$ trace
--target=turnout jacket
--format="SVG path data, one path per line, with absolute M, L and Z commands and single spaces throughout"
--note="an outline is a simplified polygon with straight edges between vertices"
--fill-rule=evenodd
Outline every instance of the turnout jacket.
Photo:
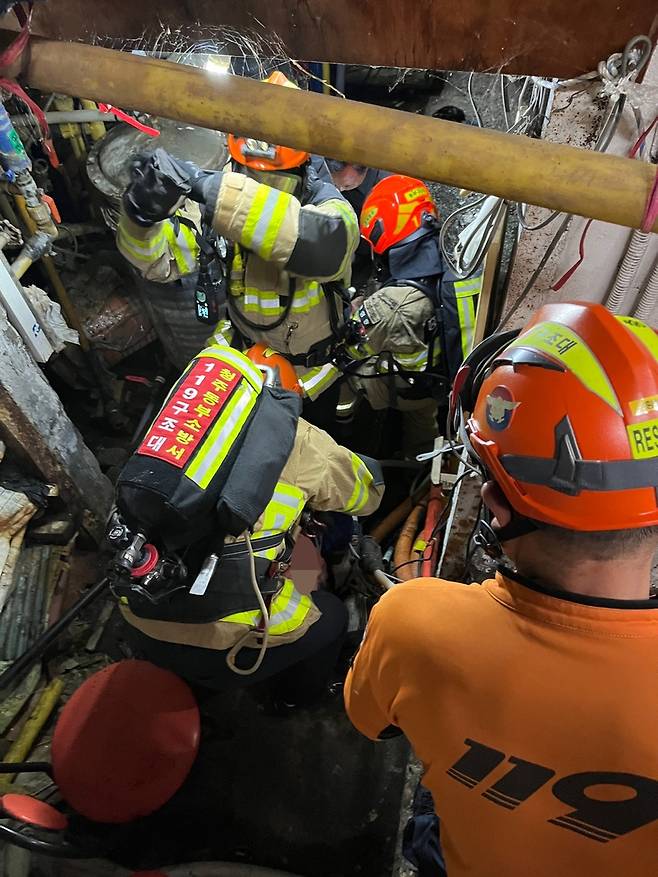
M 370 515 L 377 509 L 383 495 L 384 485 L 378 463 L 361 457 L 336 443 L 328 434 L 304 421 L 299 419 L 293 449 L 280 475 L 271 499 L 256 524 L 251 538 L 255 555 L 273 563 L 286 554 L 297 524 L 305 507 L 319 511 L 335 511 L 353 515 Z M 231 648 L 251 630 L 255 631 L 262 617 L 258 609 L 248 608 L 208 623 L 184 623 L 138 617 L 123 603 L 121 610 L 126 620 L 148 636 L 162 641 L 215 649 Z M 321 614 L 309 597 L 299 593 L 290 578 L 282 578 L 270 600 L 270 645 L 274 646 L 299 639 Z M 240 555 L 241 538 L 228 537 L 224 542 L 228 550 L 238 552 L 238 561 L 247 564 L 246 554 Z M 231 571 L 227 568 L 227 579 L 231 578 Z
M 325 362 L 338 325 L 343 324 L 342 303 L 338 294 L 322 284 L 333 282 L 349 286 L 352 257 L 359 241 L 358 222 L 353 210 L 336 188 L 309 165 L 302 180 L 291 174 L 224 172 L 220 175 L 212 222 L 215 231 L 234 244 L 230 268 L 229 293 L 229 321 L 222 321 L 217 328 L 213 342 L 238 345 L 262 341 L 293 360 L 306 396 L 314 400 L 340 374 Z M 122 210 L 117 233 L 117 245 L 124 257 L 148 279 L 164 283 L 175 281 L 197 270 L 198 248 L 193 230 L 174 217 L 145 228 L 134 224 Z M 198 227 L 200 215 L 197 205 L 187 201 L 184 212 Z
M 438 369 L 451 381 L 461 363 L 472 347 L 478 299 L 482 282 L 481 274 L 459 281 L 450 271 L 444 270 L 436 235 L 429 235 L 410 244 L 392 248 L 388 255 L 391 277 L 358 307 L 351 318 L 361 337 L 360 343 L 349 346 L 348 353 L 353 360 L 360 361 L 357 373 L 368 376 L 380 375 L 387 376 L 396 371 L 412 373 Z M 373 408 L 378 409 L 391 405 L 392 395 L 397 407 L 405 408 L 404 401 L 410 390 L 410 383 L 402 378 L 377 380 L 367 377 L 356 381 L 366 394 Z M 443 325 L 432 330 L 432 320 Z M 411 398 L 418 398 L 417 393 L 411 392 Z M 429 343 L 433 330 L 434 341 Z

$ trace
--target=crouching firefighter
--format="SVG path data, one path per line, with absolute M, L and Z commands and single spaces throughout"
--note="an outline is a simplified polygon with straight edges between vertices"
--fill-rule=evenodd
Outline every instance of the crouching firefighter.
M 449 387 L 461 363 L 471 349 L 481 275 L 460 281 L 444 268 L 440 252 L 438 212 L 427 186 L 419 179 L 393 174 L 378 182 L 365 200 L 360 219 L 361 235 L 372 247 L 383 285 L 362 303 L 351 317 L 352 341 L 347 353 L 356 365 L 347 365 L 347 371 L 357 375 L 355 381 L 374 409 L 392 407 L 404 411 L 404 448 L 411 455 L 431 446 L 436 434 L 436 406 L 446 404 Z
M 301 397 L 295 371 L 285 358 L 260 344 L 246 354 L 213 344 L 196 357 L 179 379 L 137 450 L 119 475 L 115 509 L 108 536 L 117 553 L 113 562 L 113 586 L 138 653 L 199 685 L 221 691 L 277 675 L 277 695 L 291 705 L 315 700 L 324 690 L 334 668 L 348 621 L 345 607 L 334 594 L 322 590 L 309 597 L 298 592 L 286 572 L 304 508 L 366 516 L 378 508 L 384 489 L 377 464 L 337 445 L 328 435 L 299 418 Z
M 183 257 L 175 248 L 172 228 L 181 198 L 201 204 L 202 222 L 228 242 L 228 320 L 217 322 L 215 341 L 242 349 L 261 341 L 286 356 L 296 368 L 305 400 L 314 401 L 341 376 L 329 360 L 344 322 L 342 291 L 349 286 L 351 261 L 359 240 L 357 215 L 327 176 L 321 179 L 305 151 L 229 134 L 227 140 L 231 161 L 223 171 L 206 172 L 187 162 L 178 162 L 163 152 L 163 165 L 175 166 L 171 173 L 156 175 L 137 173 L 125 194 L 116 244 L 125 257 L 141 271 L 158 278 L 187 272 Z M 322 402 L 329 410 L 327 417 L 307 413 L 322 426 L 330 426 L 334 416 L 338 386 Z M 298 87 L 277 71 L 265 81 L 276 87 Z

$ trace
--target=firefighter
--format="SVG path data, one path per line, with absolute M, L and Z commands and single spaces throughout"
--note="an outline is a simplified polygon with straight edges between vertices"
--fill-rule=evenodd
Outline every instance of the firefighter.
M 333 182 L 354 210 L 356 215 L 360 216 L 364 203 L 370 192 L 379 181 L 391 175 L 389 172 L 354 163 L 350 163 L 328 158 L 326 164 Z M 374 268 L 372 251 L 366 240 L 362 238 L 359 243 L 352 262 L 352 284 L 358 292 L 366 288 L 368 283 L 372 278 Z
M 653 731 L 658 719 L 658 694 L 652 680 L 658 654 L 658 600 L 651 596 L 652 565 L 658 543 L 658 334 L 636 318 L 615 316 L 597 303 L 558 303 L 541 307 L 523 331 L 492 336 L 471 353 L 453 389 L 457 431 L 485 479 L 481 496 L 490 513 L 479 538 L 499 560 L 495 578 L 473 585 L 423 578 L 393 587 L 372 611 L 365 638 L 346 684 L 346 707 L 355 726 L 372 739 L 403 731 L 425 767 L 423 783 L 434 797 L 436 816 L 421 797 L 415 822 L 406 834 L 410 853 L 423 875 L 542 875 L 616 877 L 621 873 L 644 877 L 655 874 L 658 821 L 658 758 Z
M 430 447 L 436 432 L 436 404 L 445 400 L 450 381 L 471 346 L 481 277 L 460 280 L 444 269 L 440 252 L 438 213 L 428 188 L 422 181 L 401 175 L 391 175 L 377 183 L 366 199 L 361 212 L 360 224 L 362 237 L 368 242 L 378 262 L 382 285 L 376 292 L 364 300 L 352 316 L 351 325 L 356 341 L 348 351 L 358 366 L 351 370 L 357 374 L 355 381 L 374 409 L 394 407 L 404 412 L 404 448 L 409 455 Z M 380 373 L 383 379 L 372 379 Z
M 330 364 L 331 353 L 344 322 L 344 290 L 349 287 L 351 259 L 359 241 L 358 222 L 352 209 L 333 184 L 316 173 L 305 151 L 229 134 L 227 139 L 231 162 L 223 172 L 203 172 L 186 163 L 175 162 L 159 149 L 154 154 L 166 168 L 137 166 L 125 195 L 116 244 L 128 261 L 151 279 L 167 282 L 194 271 L 199 255 L 197 236 L 185 221 L 177 222 L 175 215 L 184 204 L 199 219 L 198 205 L 216 233 L 230 242 L 229 259 L 228 320 L 218 324 L 214 340 L 241 348 L 262 341 L 285 355 L 295 366 L 306 401 L 312 402 L 337 381 L 341 373 Z M 307 415 L 327 425 L 332 423 L 338 391 L 337 384 L 320 406 L 306 408 Z M 298 87 L 277 71 L 264 81 L 279 87 Z
M 232 506 L 242 513 L 255 495 L 260 512 L 249 538 L 225 536 L 221 549 L 213 548 L 190 588 L 166 598 L 134 590 L 135 575 L 142 575 L 147 567 L 134 571 L 120 608 L 131 629 L 135 652 L 203 687 L 222 691 L 276 676 L 276 700 L 289 706 L 310 703 L 323 693 L 334 669 L 347 626 L 347 612 L 343 603 L 326 589 L 309 595 L 299 593 L 286 573 L 303 511 L 337 512 L 353 516 L 369 515 L 378 508 L 384 490 L 379 464 L 337 445 L 325 432 L 300 419 L 291 427 L 289 447 L 286 443 L 290 420 L 280 406 L 291 404 L 292 391 L 302 395 L 294 368 L 284 357 L 261 344 L 253 347 L 247 356 L 228 347 L 215 345 L 202 352 L 183 376 L 118 482 L 118 508 L 126 520 L 142 531 L 148 525 L 188 558 L 202 525 L 191 524 L 188 535 L 180 533 L 194 515 L 192 483 L 208 486 L 208 467 L 231 460 L 231 442 L 241 442 L 228 476 L 219 476 L 237 492 L 237 505 L 230 497 L 231 490 L 224 487 L 218 507 Z M 166 510 L 185 492 L 184 515 L 179 525 L 169 525 L 171 534 L 154 524 L 151 492 L 180 474 L 179 466 L 184 466 L 184 487 L 172 489 Z M 198 408 L 199 415 L 184 410 L 200 382 L 199 394 L 207 384 L 211 392 Z M 252 404 L 264 381 L 270 393 L 254 416 L 246 405 Z M 206 445 L 198 445 L 200 427 L 214 414 Z M 261 420 L 265 403 L 274 404 L 265 421 Z M 250 554 L 255 564 L 250 573 Z M 228 392 L 226 403 L 219 397 Z

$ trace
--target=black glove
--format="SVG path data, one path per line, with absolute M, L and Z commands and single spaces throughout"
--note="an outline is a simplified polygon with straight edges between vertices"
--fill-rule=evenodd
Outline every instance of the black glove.
M 128 217 L 139 225 L 146 226 L 165 219 L 173 213 L 180 200 L 191 193 L 190 174 L 184 164 L 176 159 L 160 147 L 149 154 L 140 154 L 134 160 L 131 167 L 131 182 L 123 197 L 123 204 Z
M 213 213 L 222 176 L 222 172 L 201 169 L 191 161 L 183 161 L 179 163 L 185 170 L 189 177 L 191 187 L 190 198 L 198 203 L 205 204 Z

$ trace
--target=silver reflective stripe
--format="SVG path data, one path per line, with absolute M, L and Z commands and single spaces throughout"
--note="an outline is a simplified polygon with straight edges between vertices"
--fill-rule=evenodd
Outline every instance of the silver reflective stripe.
M 276 487 L 271 502 L 275 502 L 285 506 L 291 509 L 295 512 L 304 506 L 304 498 L 300 491 L 300 496 L 295 496 L 285 492 L 278 487 Z
M 274 627 L 289 621 L 292 619 L 302 600 L 302 595 L 295 589 L 288 603 L 284 609 L 270 616 L 270 626 Z
M 252 403 L 254 394 L 252 389 L 245 384 L 241 396 L 236 402 L 234 407 L 222 428 L 216 436 L 212 444 L 204 449 L 204 459 L 191 477 L 195 483 L 201 484 L 205 476 L 216 464 L 217 456 L 244 412 Z
M 188 238 L 186 232 L 192 234 L 191 230 L 181 226 L 177 239 L 177 243 L 179 247 L 187 266 L 190 270 L 194 269 L 196 262 L 196 257 L 189 245 Z

